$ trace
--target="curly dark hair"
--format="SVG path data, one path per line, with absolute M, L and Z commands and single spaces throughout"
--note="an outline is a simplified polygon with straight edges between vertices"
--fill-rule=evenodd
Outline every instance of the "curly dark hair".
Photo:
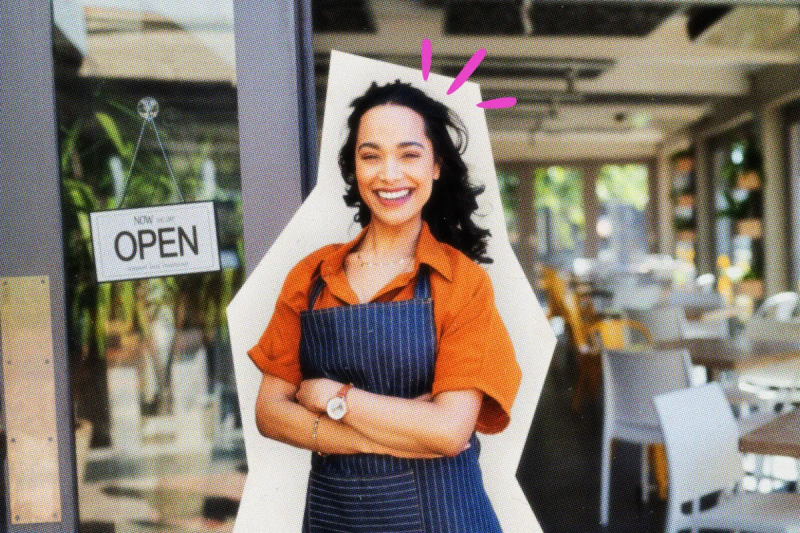
M 371 212 L 361 196 L 355 178 L 355 157 L 356 139 L 361 118 L 371 108 L 387 104 L 404 106 L 418 113 L 424 120 L 426 135 L 432 144 L 435 159 L 440 166 L 440 177 L 433 182 L 431 197 L 423 208 L 421 215 L 428 224 L 432 234 L 438 241 L 451 245 L 478 263 L 492 263 L 492 259 L 486 255 L 487 239 L 491 234 L 489 230 L 480 228 L 472 221 L 471 216 L 478 208 L 476 197 L 484 191 L 484 187 L 470 185 L 467 167 L 461 156 L 466 149 L 468 138 L 465 126 L 459 117 L 444 104 L 428 96 L 421 90 L 399 80 L 380 86 L 373 82 L 366 92 L 351 103 L 353 110 L 347 121 L 349 134 L 339 153 L 338 162 L 347 187 L 344 199 L 348 206 L 359 208 L 353 220 L 366 227 L 371 219 Z

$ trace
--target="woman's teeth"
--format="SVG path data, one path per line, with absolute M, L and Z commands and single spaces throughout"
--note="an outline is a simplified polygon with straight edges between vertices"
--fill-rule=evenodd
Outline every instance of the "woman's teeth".
M 386 199 L 397 199 L 402 198 L 409 195 L 411 189 L 403 189 L 396 191 L 377 191 L 377 193 L 381 198 Z

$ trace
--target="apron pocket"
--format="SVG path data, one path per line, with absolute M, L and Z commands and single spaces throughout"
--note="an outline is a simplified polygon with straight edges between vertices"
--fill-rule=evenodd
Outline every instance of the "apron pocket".
M 309 533 L 424 533 L 421 516 L 420 504 L 414 470 L 408 470 L 401 473 L 367 477 L 354 477 L 332 476 L 312 471 L 309 479 L 308 502 L 308 519 Z

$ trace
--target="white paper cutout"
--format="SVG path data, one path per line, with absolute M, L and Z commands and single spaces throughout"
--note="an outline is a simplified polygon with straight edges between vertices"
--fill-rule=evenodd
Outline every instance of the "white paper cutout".
M 233 532 L 300 533 L 310 464 L 310 453 L 266 438 L 259 433 L 255 424 L 254 406 L 262 374 L 245 353 L 257 343 L 268 323 L 285 278 L 291 268 L 308 254 L 329 243 L 350 241 L 362 229 L 353 220 L 354 210 L 346 206 L 342 198 L 346 188 L 337 163 L 338 153 L 346 137 L 346 120 L 351 110 L 350 102 L 365 92 L 372 81 L 382 84 L 398 79 L 415 85 L 456 112 L 464 122 L 469 135 L 469 144 L 463 159 L 468 165 L 471 182 L 485 186 L 485 192 L 479 196 L 479 217 L 474 219 L 480 227 L 488 227 L 492 234 L 487 251 L 494 263 L 484 266 L 492 279 L 496 305 L 512 340 L 523 375 L 521 386 L 512 410 L 510 427 L 498 435 L 479 435 L 482 447 L 480 461 L 487 492 L 505 533 L 539 533 L 541 529 L 515 477 L 556 341 L 548 322 L 509 243 L 484 111 L 475 105 L 482 100 L 478 84 L 468 82 L 452 95 L 445 94 L 453 79 L 431 73 L 427 81 L 423 81 L 421 71 L 333 51 L 330 64 L 317 185 L 270 249 L 227 308 L 231 342 L 249 471 Z

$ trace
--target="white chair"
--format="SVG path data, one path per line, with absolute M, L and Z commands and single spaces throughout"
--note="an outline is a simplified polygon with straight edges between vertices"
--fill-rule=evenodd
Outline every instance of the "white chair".
M 654 342 L 667 342 L 695 338 L 726 338 L 728 333 L 727 323 L 722 323 L 722 327 L 713 325 L 706 330 L 692 330 L 682 308 L 674 306 L 661 306 L 648 310 L 640 310 L 628 309 L 625 314 L 631 319 L 639 322 L 649 329 Z M 767 415 L 773 405 L 756 395 L 739 388 L 736 383 L 732 383 L 724 388 L 729 402 L 736 407 L 738 413 L 749 415 L 751 410 L 755 410 L 760 414 Z M 749 427 L 753 424 L 759 423 L 764 418 L 742 417 L 742 423 L 744 427 Z M 698 366 L 702 373 L 698 372 L 697 377 L 691 384 L 701 384 L 706 381 L 705 370 Z
M 794 358 L 757 367 L 743 371 L 739 376 L 739 383 L 741 388 L 775 404 L 800 403 L 800 359 Z
M 714 291 L 714 286 L 716 279 L 715 275 L 711 273 L 706 273 L 698 276 L 695 280 L 695 285 L 698 291 L 702 292 L 709 293 Z
M 641 445 L 641 472 L 642 498 L 646 502 L 649 492 L 649 471 L 647 445 L 663 442 L 652 400 L 655 395 L 689 386 L 690 380 L 690 360 L 687 350 L 667 350 L 661 351 L 649 350 L 632 352 L 626 351 L 609 350 L 602 353 L 604 389 L 604 419 L 602 452 L 601 505 L 601 525 L 608 524 L 610 501 L 610 481 L 613 440 L 621 440 Z
M 654 400 L 666 446 L 670 484 L 667 511 L 666 533 L 675 533 L 682 530 L 697 531 L 702 528 L 765 533 L 786 533 L 800 529 L 800 495 L 783 493 L 764 494 L 739 492 L 739 486 L 744 473 L 741 455 L 738 450 L 739 433 L 736 422 L 719 384 L 711 384 L 671 392 L 656 396 Z M 707 508 L 703 500 L 716 494 L 720 494 L 717 504 Z
M 782 292 L 766 298 L 755 314 L 763 318 L 771 318 L 780 322 L 788 322 L 797 318 L 798 308 L 800 305 L 800 294 L 793 292 Z
M 682 309 L 674 306 L 661 306 L 656 308 L 645 309 L 625 308 L 625 316 L 644 325 L 650 332 L 654 342 L 664 342 L 677 341 L 684 338 L 682 324 L 686 320 Z

